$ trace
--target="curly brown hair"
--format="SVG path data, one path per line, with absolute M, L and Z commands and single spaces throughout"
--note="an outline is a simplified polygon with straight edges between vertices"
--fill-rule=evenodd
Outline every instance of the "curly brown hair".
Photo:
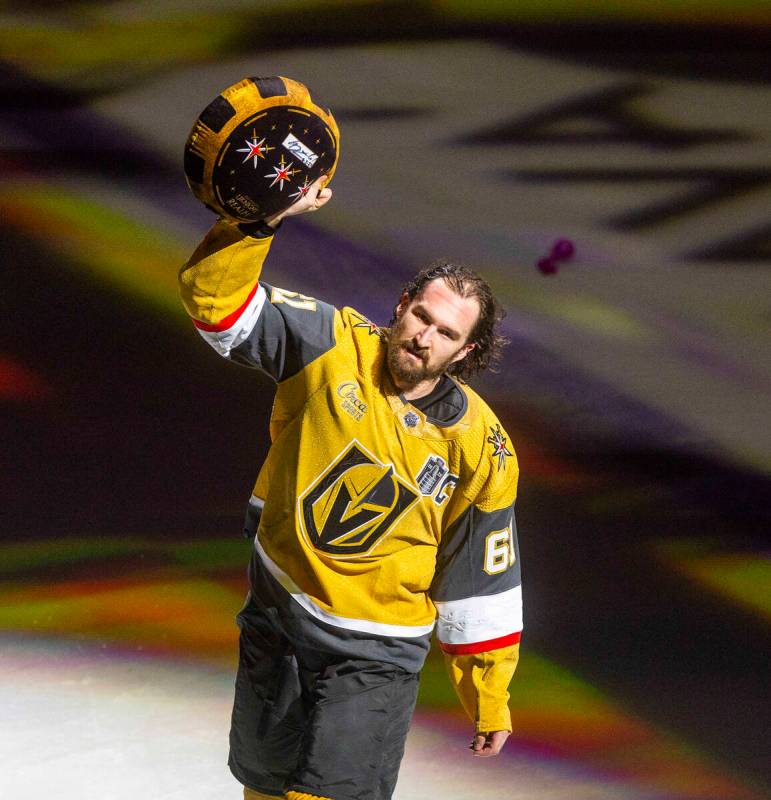
M 443 259 L 439 259 L 417 273 L 414 278 L 403 287 L 402 291 L 411 302 L 427 284 L 436 279 L 441 279 L 458 295 L 465 298 L 472 297 L 477 299 L 480 307 L 480 315 L 467 341 L 476 344 L 464 358 L 450 365 L 446 372 L 465 381 L 475 374 L 487 370 L 496 372 L 505 345 L 509 343 L 509 339 L 497 332 L 497 326 L 507 314 L 495 298 L 489 285 L 482 277 L 467 267 Z M 395 321 L 395 317 L 391 321 L 391 327 Z

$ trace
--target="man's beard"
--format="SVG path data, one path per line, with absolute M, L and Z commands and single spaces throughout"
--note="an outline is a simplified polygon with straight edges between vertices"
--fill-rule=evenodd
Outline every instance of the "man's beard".
M 402 327 L 397 319 L 389 331 L 387 342 L 387 364 L 392 377 L 402 389 L 417 385 L 422 382 L 439 378 L 453 362 L 453 356 L 436 365 L 429 366 L 426 361 L 427 353 L 417 348 L 410 339 L 401 339 L 400 335 Z M 419 358 L 419 362 L 411 360 L 403 355 L 404 351 L 414 354 Z

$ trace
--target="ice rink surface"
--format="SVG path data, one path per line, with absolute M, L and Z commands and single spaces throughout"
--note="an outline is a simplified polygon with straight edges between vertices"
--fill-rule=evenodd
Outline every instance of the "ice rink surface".
M 240 788 L 227 769 L 227 736 L 233 676 L 230 671 L 93 644 L 5 637 L 0 640 L 0 706 L 4 712 L 0 733 L 0 796 L 6 800 L 38 800 L 46 796 L 62 800 L 223 800 L 241 797 Z M 643 793 L 524 752 L 512 741 L 499 759 L 474 760 L 467 752 L 469 731 L 456 715 L 419 709 L 414 720 L 394 800 L 424 800 L 428 786 L 432 795 L 453 800 L 490 800 L 532 798 L 543 800 L 653 800 L 657 795 Z

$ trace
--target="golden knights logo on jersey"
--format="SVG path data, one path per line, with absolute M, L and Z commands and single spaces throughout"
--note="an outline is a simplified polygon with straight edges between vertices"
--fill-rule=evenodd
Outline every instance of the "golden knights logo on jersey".
M 336 557 L 353 556 L 367 554 L 391 531 L 398 520 L 420 497 L 409 484 L 395 473 L 392 465 L 380 463 L 355 439 L 341 455 L 337 457 L 299 498 L 300 518 L 304 533 L 314 548 Z

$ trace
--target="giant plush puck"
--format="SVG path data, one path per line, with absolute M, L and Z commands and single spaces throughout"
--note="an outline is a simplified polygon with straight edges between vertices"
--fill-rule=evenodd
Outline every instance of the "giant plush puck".
M 322 175 L 333 176 L 339 156 L 339 131 L 332 114 L 304 84 L 286 77 L 275 76 L 264 78 L 246 78 L 227 88 L 205 108 L 196 121 L 186 142 L 184 153 L 184 169 L 187 181 L 194 195 L 214 212 L 239 222 L 254 222 L 280 213 L 306 194 L 312 183 Z

